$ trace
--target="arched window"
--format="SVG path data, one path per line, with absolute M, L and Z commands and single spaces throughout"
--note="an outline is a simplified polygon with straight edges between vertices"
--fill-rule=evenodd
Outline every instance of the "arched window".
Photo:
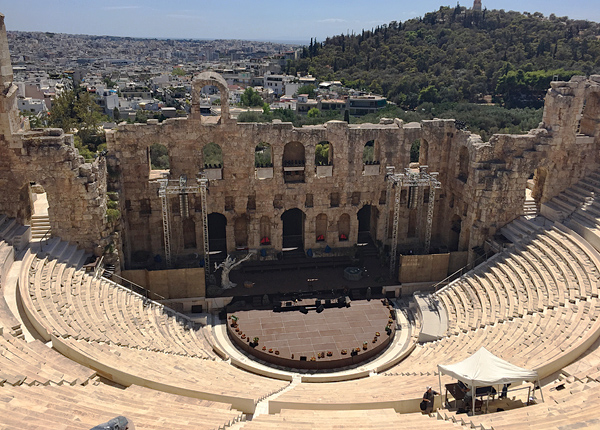
M 376 149 L 375 140 L 371 140 L 365 143 L 363 150 L 363 163 L 366 164 L 372 164 L 378 162 L 378 155 Z
M 204 146 L 203 153 L 204 169 L 219 168 L 223 168 L 223 160 L 221 147 L 217 143 L 212 142 Z
M 157 173 L 168 173 L 170 169 L 170 159 L 167 147 L 164 145 L 157 143 L 153 143 L 149 148 L 148 153 L 150 169 L 152 171 L 157 171 Z
M 255 148 L 255 167 L 259 168 L 264 167 L 273 167 L 272 154 L 271 144 L 264 142 L 260 142 Z
M 374 140 L 369 140 L 363 148 L 362 160 L 364 166 L 363 171 L 363 175 L 368 176 L 379 175 L 380 171 L 380 164 L 378 151 L 378 147 Z
M 340 241 L 345 241 L 349 240 L 350 230 L 350 218 L 349 214 L 345 213 L 340 216 L 338 223 L 338 236 Z
M 260 220 L 260 245 L 266 246 L 271 244 L 271 225 L 270 220 L 268 216 L 262 216 Z
M 316 234 L 316 241 L 318 242 L 322 242 L 326 241 L 327 237 L 327 215 L 322 213 L 316 216 L 316 229 L 315 227 Z
M 204 170 L 207 178 L 211 180 L 216 179 L 222 179 L 223 160 L 221 147 L 217 144 L 212 142 L 204 146 L 203 150 L 203 154 Z
M 304 182 L 305 150 L 304 145 L 299 142 L 288 142 L 284 148 L 283 159 L 284 179 L 286 183 L 293 183 Z
M 315 166 L 327 166 L 332 164 L 333 157 L 331 144 L 327 141 L 322 141 L 316 145 L 315 150 Z

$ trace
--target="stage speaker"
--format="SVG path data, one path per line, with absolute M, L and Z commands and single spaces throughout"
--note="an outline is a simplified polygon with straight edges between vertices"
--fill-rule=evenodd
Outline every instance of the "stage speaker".
M 300 361 L 307 361 L 307 356 L 300 356 Z
M 317 313 L 319 313 L 323 312 L 324 308 L 325 307 L 321 304 L 319 304 L 316 309 Z
M 301 313 L 306 314 L 308 313 L 308 309 L 307 311 L 306 307 L 302 306 L 303 307 L 299 307 L 301 308 L 299 309 Z
M 319 307 L 321 304 L 321 300 L 316 300 L 315 302 L 315 306 Z

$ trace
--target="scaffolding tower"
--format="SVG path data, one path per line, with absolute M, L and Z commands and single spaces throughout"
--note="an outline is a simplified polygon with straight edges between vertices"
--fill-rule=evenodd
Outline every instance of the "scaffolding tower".
M 200 194 L 202 214 L 202 226 L 204 245 L 205 273 L 208 278 L 210 270 L 209 257 L 209 240 L 208 229 L 207 206 L 207 192 L 208 180 L 203 172 L 201 172 L 195 183 L 189 184 L 186 176 L 182 174 L 178 180 L 170 180 L 166 178 L 158 179 L 159 187 L 158 194 L 161 200 L 163 229 L 166 264 L 168 268 L 172 267 L 171 231 L 170 222 L 170 214 L 168 200 L 169 195 L 178 195 L 180 200 L 180 213 L 183 219 L 189 217 L 188 198 L 188 194 Z
M 391 241 L 390 272 L 390 278 L 394 278 L 397 266 L 398 238 L 398 234 L 402 187 L 409 187 L 409 196 L 412 196 L 409 201 L 410 206 L 417 209 L 417 234 L 420 235 L 420 227 L 424 202 L 424 192 L 426 187 L 429 187 L 429 194 L 426 223 L 424 242 L 424 249 L 428 253 L 430 249 L 435 199 L 435 190 L 441 188 L 441 183 L 437 180 L 438 172 L 427 173 L 428 166 L 424 165 L 419 167 L 418 171 L 414 169 L 406 168 L 404 173 L 396 173 L 393 165 L 386 168 L 387 189 L 386 196 L 386 204 L 388 205 L 387 216 L 389 217 L 390 210 L 389 209 L 392 193 L 392 189 L 395 188 L 395 195 L 393 207 L 393 217 Z M 386 225 L 386 236 L 389 235 L 389 219 Z

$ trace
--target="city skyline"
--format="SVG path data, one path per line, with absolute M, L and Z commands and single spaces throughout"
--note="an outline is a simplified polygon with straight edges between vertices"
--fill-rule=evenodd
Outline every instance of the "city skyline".
M 439 9 L 440 1 L 426 0 L 417 4 L 387 0 L 378 2 L 377 7 L 365 8 L 365 2 L 335 0 L 326 3 L 307 0 L 298 8 L 268 0 L 260 0 L 250 4 L 237 0 L 211 3 L 209 7 L 200 7 L 197 2 L 183 0 L 167 4 L 153 0 L 145 2 L 134 0 L 125 3 L 111 0 L 85 7 L 73 0 L 62 1 L 59 8 L 53 3 L 36 0 L 5 4 L 0 11 L 6 16 L 7 30 L 31 31 L 147 38 L 198 39 L 228 39 L 263 40 L 292 43 L 308 43 L 312 37 L 322 42 L 326 37 L 348 32 L 357 32 L 394 21 L 405 21 Z M 553 13 L 557 16 L 600 22 L 600 10 L 594 10 L 586 0 L 575 0 L 568 2 L 532 0 L 525 5 L 515 0 L 483 0 L 483 7 L 489 9 L 515 10 L 521 12 L 540 12 L 547 16 Z M 471 7 L 473 2 L 461 2 L 461 6 Z

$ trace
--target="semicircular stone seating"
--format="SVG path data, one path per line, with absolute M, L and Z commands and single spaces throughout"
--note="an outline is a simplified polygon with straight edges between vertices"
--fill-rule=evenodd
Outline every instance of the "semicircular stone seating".
M 141 423 L 150 416 L 165 422 L 171 415 L 178 428 L 188 428 L 187 416 L 176 403 L 194 402 L 202 421 L 227 424 L 239 419 L 240 412 L 254 413 L 257 402 L 267 397 L 268 415 L 261 414 L 238 428 L 269 428 L 285 424 L 294 428 L 386 427 L 390 425 L 405 428 L 448 428 L 456 423 L 495 429 L 554 428 L 574 424 L 591 426 L 599 424 L 594 415 L 600 405 L 600 300 L 597 295 L 600 276 L 600 255 L 594 247 L 600 218 L 600 205 L 595 202 L 596 189 L 600 190 L 600 175 L 592 175 L 551 201 L 551 208 L 574 208 L 551 220 L 519 218 L 501 230 L 512 243 L 504 251 L 431 296 L 448 316 L 448 331 L 441 340 L 416 346 L 409 356 L 383 374 L 344 382 L 312 383 L 278 381 L 243 371 L 216 357 L 211 347 L 212 337 L 206 327 L 193 327 L 182 317 L 111 282 L 87 275 L 80 267 L 85 255 L 61 241 L 53 240 L 46 253 L 27 253 L 22 264 L 20 286 L 25 311 L 36 328 L 64 357 L 39 342 L 27 343 L 10 333 L 2 332 L 0 346 L 30 354 L 13 370 L 27 376 L 23 380 L 6 378 L 0 394 L 10 401 L 0 404 L 20 417 L 30 405 L 40 404 L 32 413 L 41 423 L 54 418 L 47 410 L 71 407 L 75 415 L 95 410 L 95 418 L 108 417 L 102 403 L 116 397 L 121 403 L 144 396 L 173 407 L 173 414 L 151 413 L 141 407 L 121 407 Z M 517 365 L 537 370 L 541 377 L 560 375 L 544 387 L 547 402 L 525 408 L 464 419 L 440 410 L 436 420 L 415 413 L 425 386 L 438 384 L 437 364 L 461 361 L 482 346 Z M 129 388 L 114 388 L 98 382 L 96 373 Z M 0 299 L 0 320 L 4 327 L 15 324 L 2 316 L 11 314 Z M 68 386 L 58 387 L 56 371 L 64 368 Z M 53 351 L 48 360 L 39 349 Z M 34 373 L 37 361 L 45 364 Z

